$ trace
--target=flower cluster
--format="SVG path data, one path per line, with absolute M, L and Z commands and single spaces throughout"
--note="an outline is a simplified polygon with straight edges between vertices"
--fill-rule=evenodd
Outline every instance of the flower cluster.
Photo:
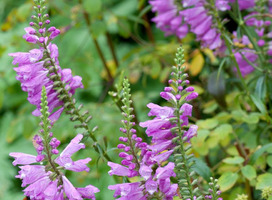
M 149 148 L 153 153 L 154 157 L 152 159 L 159 163 L 166 161 L 173 152 L 175 145 L 172 140 L 174 138 L 177 136 L 173 131 L 177 125 L 178 124 L 173 124 L 172 120 L 176 117 L 174 113 L 175 108 L 165 106 L 163 107 L 157 105 L 152 103 L 147 105 L 150 109 L 149 116 L 156 116 L 151 120 L 140 123 L 140 126 L 146 128 L 146 134 L 152 137 L 152 144 Z M 180 118 L 183 122 L 180 126 L 188 126 L 188 118 L 192 113 L 192 107 L 189 103 L 184 103 L 180 108 L 181 113 Z M 171 92 L 172 90 L 174 93 L 174 89 L 171 87 L 166 87 L 164 92 L 161 92 L 161 96 L 168 101 L 176 102 L 180 100 L 181 96 L 179 95 L 174 96 Z M 187 137 L 188 141 L 196 135 L 197 127 L 196 125 L 191 125 L 189 130 L 184 133 L 184 137 Z M 187 92 L 191 93 L 186 97 L 186 101 L 189 101 L 197 97 L 197 93 L 193 92 L 193 87 L 189 87 L 184 90 L 186 94 Z M 179 90 L 182 91 L 185 85 L 185 81 L 181 82 L 179 79 L 175 82 L 178 83 Z
M 254 64 L 258 57 L 256 54 L 256 51 L 252 49 L 252 45 L 249 40 L 247 36 L 243 35 L 244 36 L 240 39 L 238 39 L 237 34 L 235 31 L 234 34 L 233 32 L 234 37 L 233 41 L 237 48 L 236 47 L 236 51 L 234 51 L 234 55 L 237 62 L 239 66 L 241 72 L 243 76 L 245 76 L 249 74 L 253 71 L 254 71 L 254 67 L 252 65 L 253 62 Z M 236 71 L 236 68 L 233 69 Z
M 129 91 L 130 92 L 128 80 L 124 79 L 124 97 L 122 100 L 124 106 L 122 106 L 124 118 L 123 122 L 124 128 L 119 129 L 127 136 L 119 138 L 122 143 L 118 145 L 118 148 L 124 150 L 118 155 L 123 159 L 121 163 L 122 165 L 108 161 L 108 164 L 111 168 L 108 175 L 116 175 L 130 178 L 137 176 L 142 179 L 139 182 L 118 184 L 109 186 L 109 190 L 115 190 L 114 197 L 116 198 L 120 196 L 122 199 L 139 200 L 146 200 L 155 197 L 159 197 L 165 199 L 173 199 L 173 196 L 177 196 L 177 184 L 171 184 L 170 177 L 175 177 L 176 175 L 173 170 L 175 165 L 171 162 L 164 166 L 160 162 L 156 162 L 154 155 L 147 144 L 142 142 L 142 138 L 136 136 L 136 131 L 133 127 L 136 123 L 131 122 L 134 117 L 131 113 L 132 109 L 130 106 L 131 103 Z
M 90 162 L 91 158 L 82 159 L 75 161 L 72 160 L 72 155 L 81 149 L 85 148 L 84 144 L 80 142 L 84 135 L 79 134 L 74 138 L 70 142 L 57 158 L 52 159 L 53 154 L 58 154 L 58 150 L 56 149 L 59 145 L 60 141 L 53 137 L 53 133 L 50 130 L 50 120 L 48 119 L 49 115 L 47 104 L 45 87 L 43 87 L 41 104 L 42 120 L 41 124 L 42 128 L 39 135 L 34 136 L 33 141 L 38 154 L 37 156 L 18 152 L 10 153 L 10 156 L 14 158 L 13 165 L 21 165 L 19 173 L 16 177 L 22 180 L 22 187 L 27 187 L 23 190 L 25 195 L 31 199 L 38 199 L 59 200 L 68 199 L 72 200 L 95 199 L 94 193 L 99 192 L 99 189 L 91 185 L 89 185 L 84 188 L 75 188 L 60 169 L 78 172 L 85 171 L 89 172 L 89 169 L 86 164 Z M 45 161 L 48 165 L 43 165 Z
M 192 200 L 197 198 L 196 193 L 192 191 L 192 187 L 196 182 L 191 183 L 192 176 L 189 165 L 193 164 L 187 156 L 184 149 L 185 143 L 188 143 L 187 151 L 190 147 L 190 139 L 195 136 L 198 128 L 195 124 L 188 127 L 189 123 L 188 117 L 192 115 L 192 105 L 186 103 L 194 99 L 198 96 L 193 87 L 187 85 L 189 84 L 188 75 L 184 71 L 185 67 L 182 67 L 184 55 L 184 51 L 180 46 L 176 55 L 176 59 L 177 67 L 173 67 L 173 71 L 171 74 L 173 78 L 169 80 L 170 87 L 166 87 L 160 95 L 172 105 L 172 107 L 166 106 L 162 107 L 152 103 L 147 105 L 150 109 L 149 116 L 156 116 L 151 120 L 140 123 L 140 126 L 146 127 L 146 134 L 152 137 L 152 144 L 148 147 L 152 152 L 151 160 L 155 161 L 159 164 L 165 161 L 174 153 L 175 168 L 177 176 L 179 180 L 180 192 L 183 198 Z
M 221 12 L 229 11 L 232 18 L 243 29 L 244 23 L 248 26 L 254 27 L 256 34 L 250 33 L 249 29 L 238 33 L 240 38 L 248 37 L 249 38 L 248 42 L 251 47 L 239 48 L 238 51 L 233 52 L 236 59 L 235 67 L 234 71 L 237 71 L 239 66 L 242 76 L 245 76 L 255 70 L 257 61 L 263 66 L 272 62 L 272 43 L 271 41 L 272 35 L 268 28 L 271 24 L 271 20 L 268 16 L 272 9 L 272 1 L 268 1 L 262 0 L 258 1 L 250 0 L 237 0 L 237 4 L 235 0 L 192 0 L 172 1 L 150 0 L 149 2 L 152 7 L 152 11 L 157 13 L 157 16 L 152 20 L 158 25 L 156 26 L 166 33 L 166 35 L 176 35 L 180 38 L 185 37 L 188 32 L 194 33 L 197 41 L 200 41 L 202 47 L 208 48 L 215 51 L 217 55 L 226 56 L 226 46 L 230 54 L 232 44 L 229 37 L 236 34 L 236 31 L 227 33 L 227 29 L 224 25 L 228 22 L 228 19 L 221 19 Z M 239 7 L 240 10 L 246 10 L 250 13 L 243 18 L 241 14 L 236 14 L 240 11 L 235 7 Z M 182 34 L 178 34 L 180 29 L 183 30 Z M 244 32 L 246 35 L 239 35 Z M 242 45 L 249 45 L 243 42 Z M 254 50 L 252 50 L 252 46 L 253 44 Z
M 221 40 L 219 31 L 214 27 L 213 17 L 207 12 L 205 6 L 209 5 L 209 3 L 205 1 L 201 0 L 187 0 L 181 2 L 182 10 L 178 12 L 176 6 L 173 1 L 152 0 L 149 2 L 152 6 L 152 11 L 158 14 L 153 20 L 157 25 L 157 27 L 166 33 L 166 35 L 176 35 L 180 38 L 185 37 L 189 30 L 196 34 L 197 40 L 201 42 L 203 47 L 209 47 L 210 49 L 214 49 L 222 46 L 223 44 L 222 40 Z M 217 7 L 223 10 L 229 10 L 230 6 L 228 4 L 225 0 L 221 0 L 216 3 Z
M 180 38 L 181 38 L 185 37 L 188 32 L 188 25 L 183 23 L 183 16 L 179 15 L 177 7 L 174 3 L 174 0 L 164 1 L 166 0 L 152 0 L 148 2 L 152 5 L 152 10 L 153 12 L 157 12 L 157 16 L 152 19 L 156 24 L 158 28 L 162 30 L 167 35 L 176 35 Z
M 33 15 L 32 18 L 35 22 L 30 22 L 30 27 L 25 28 L 26 33 L 23 37 L 27 42 L 40 45 L 38 49 L 33 49 L 28 52 L 24 52 L 10 53 L 9 55 L 13 57 L 13 63 L 14 65 L 18 64 L 18 67 L 14 68 L 17 74 L 16 79 L 20 81 L 21 83 L 22 90 L 28 93 L 28 101 L 37 107 L 37 109 L 33 111 L 33 115 L 40 116 L 40 103 L 42 87 L 45 86 L 48 95 L 49 111 L 51 114 L 50 118 L 52 122 L 56 121 L 59 117 L 64 109 L 64 102 L 59 97 L 60 91 L 56 91 L 60 83 L 67 85 L 64 87 L 68 90 L 68 95 L 72 96 L 77 88 L 83 88 L 81 81 L 81 77 L 77 76 L 72 76 L 71 69 L 60 69 L 58 58 L 59 55 L 57 46 L 51 42 L 54 38 L 60 34 L 60 31 L 54 27 L 45 28 L 50 24 L 50 20 L 48 20 L 48 14 L 43 14 L 47 8 L 43 4 L 44 1 L 36 1 L 37 5 L 34 7 L 37 12 L 37 16 Z
M 89 185 L 84 188 L 75 188 L 67 178 L 62 173 L 49 170 L 48 171 L 48 167 L 43 165 L 42 163 L 38 164 L 33 164 L 41 161 L 41 159 L 36 156 L 28 154 L 13 152 L 15 153 L 10 153 L 10 156 L 14 157 L 13 166 L 21 165 L 19 173 L 16 177 L 22 180 L 22 187 L 27 187 L 23 190 L 25 195 L 32 199 L 43 199 L 60 200 L 65 199 L 64 194 L 69 200 L 74 199 L 79 200 L 84 198 L 91 199 L 95 199 L 94 193 L 99 192 L 99 189 L 91 185 Z M 83 136 L 80 134 L 78 134 L 53 162 L 58 165 L 62 168 L 68 170 L 79 172 L 84 171 L 89 171 L 89 168 L 85 165 L 91 160 L 90 158 L 74 161 L 71 158 L 72 154 L 76 152 L 81 148 L 85 148 L 84 144 L 79 143 Z

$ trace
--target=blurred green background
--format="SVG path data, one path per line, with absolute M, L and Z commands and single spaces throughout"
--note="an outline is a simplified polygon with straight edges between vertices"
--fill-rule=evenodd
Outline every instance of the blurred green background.
M 167 37 L 150 21 L 154 15 L 146 0 L 48 0 L 48 11 L 52 25 L 60 29 L 62 33 L 53 41 L 58 45 L 60 65 L 63 68 L 71 68 L 74 75 L 80 75 L 83 79 L 84 89 L 78 89 L 75 95 L 79 103 L 83 103 L 93 116 L 90 127 L 99 127 L 95 133 L 99 142 L 116 162 L 120 161 L 117 156 L 119 151 L 115 148 L 121 135 L 119 131 L 121 116 L 120 110 L 115 103 L 121 94 L 121 83 L 124 77 L 128 77 L 132 85 L 132 96 L 138 122 L 148 120 L 146 104 L 150 102 L 161 104 L 166 104 L 158 95 L 167 82 L 176 49 L 182 43 L 186 51 L 187 69 L 191 83 L 199 94 L 197 100 L 193 101 L 194 110 L 190 123 L 196 123 L 199 127 L 198 136 L 191 141 L 198 161 L 196 170 L 201 176 L 200 181 L 207 185 L 207 181 L 211 175 L 219 179 L 219 183 L 226 199 L 235 199 L 238 193 L 245 193 L 251 190 L 254 197 L 260 197 L 260 189 L 270 184 L 269 180 L 272 172 L 271 124 L 269 114 L 271 110 L 267 105 L 264 88 L 257 85 L 254 73 L 245 78 L 251 92 L 259 95 L 261 100 L 258 106 L 262 105 L 266 112 L 261 112 L 237 86 L 239 80 L 232 72 L 232 65 L 229 57 L 223 58 L 215 57 L 212 51 L 208 49 L 202 49 L 191 33 L 181 41 L 173 36 Z M 18 171 L 18 167 L 12 167 L 12 159 L 7 155 L 12 152 L 36 153 L 32 143 L 32 137 L 38 133 L 39 118 L 32 116 L 31 112 L 36 108 L 27 101 L 27 94 L 21 90 L 20 83 L 16 80 L 11 58 L 7 53 L 16 52 L 25 52 L 37 46 L 26 43 L 22 36 L 31 19 L 33 5 L 31 0 L 0 0 L 0 180 L 0 199 L 7 200 L 24 198 L 20 185 L 21 181 L 14 178 Z M 76 187 L 80 187 L 91 184 L 99 188 L 101 192 L 96 195 L 98 200 L 112 199 L 113 192 L 107 189 L 108 185 L 116 183 L 114 179 L 107 174 L 109 168 L 106 161 L 100 158 L 98 154 L 92 149 L 92 141 L 88 139 L 86 148 L 75 155 L 73 159 L 91 157 L 90 168 L 90 173 L 77 173 L 67 172 L 67 176 Z M 63 114 L 53 128 L 54 135 L 62 141 L 61 150 L 80 130 L 73 129 L 73 123 L 69 121 L 69 117 Z M 245 150 L 248 157 L 244 158 L 239 151 L 240 144 Z M 143 129 L 139 128 L 138 133 L 148 141 Z M 114 80 L 113 85 L 106 69 L 107 68 Z M 99 48 L 102 52 L 102 56 L 97 52 Z M 113 97 L 107 93 L 112 90 Z M 118 177 L 117 182 L 123 182 Z M 255 84 L 250 84 L 252 79 Z

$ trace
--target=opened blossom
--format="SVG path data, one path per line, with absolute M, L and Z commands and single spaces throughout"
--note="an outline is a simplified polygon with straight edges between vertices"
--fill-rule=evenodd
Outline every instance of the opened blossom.
M 166 106 L 162 107 L 152 103 L 150 103 L 146 106 L 151 109 L 147 116 L 154 116 L 154 118 L 145 122 L 141 122 L 139 126 L 146 128 L 146 134 L 152 138 L 152 144 L 147 147 L 152 151 L 152 155 L 151 159 L 161 163 L 165 161 L 170 157 L 173 152 L 173 148 L 177 145 L 171 141 L 178 135 L 174 133 L 173 134 L 172 129 L 178 125 L 171 121 L 175 116 L 174 112 L 175 108 Z M 187 126 L 189 123 L 188 119 L 192 114 L 192 105 L 188 104 L 189 103 L 184 103 L 180 108 L 180 119 L 183 123 L 182 122 L 181 126 Z M 176 81 L 184 86 L 179 86 L 179 90 L 188 94 L 184 97 L 185 101 L 190 101 L 198 96 L 192 87 L 182 88 L 189 82 L 181 81 Z M 165 87 L 164 92 L 161 92 L 161 97 L 169 101 L 176 102 L 180 100 L 181 96 L 176 96 L 172 93 L 174 89 L 170 87 Z M 196 136 L 197 129 L 197 125 L 191 125 L 187 132 L 185 130 L 183 137 L 187 137 L 188 143 L 192 137 Z
M 156 23 L 157 27 L 163 31 L 167 35 L 176 35 L 180 38 L 181 38 L 185 37 L 189 30 L 188 25 L 183 23 L 183 18 L 178 12 L 177 6 L 174 4 L 174 0 L 166 0 L 168 1 L 162 0 L 150 0 L 149 2 L 152 6 L 152 10 L 153 12 L 157 12 L 157 16 L 152 19 L 152 21 Z
M 41 163 L 37 163 L 37 156 L 21 153 L 10 153 L 11 157 L 15 158 L 13 164 L 14 166 L 19 165 L 20 170 L 18 175 L 15 177 L 22 180 L 22 187 L 26 187 L 23 191 L 25 195 L 32 199 L 40 199 L 59 200 L 68 199 L 65 196 L 69 199 L 79 200 L 88 199 L 95 199 L 95 193 L 99 192 L 99 189 L 91 185 L 89 185 L 83 188 L 75 188 L 72 184 L 62 172 L 57 172 L 53 170 L 48 170 L 50 165 L 45 166 Z M 85 148 L 84 144 L 80 142 L 83 137 L 83 134 L 78 134 L 67 146 L 53 162 L 63 168 L 63 169 L 77 172 L 86 171 L 90 171 L 86 164 L 91 161 L 91 158 L 81 159 L 82 160 L 73 161 L 71 158 L 72 155 L 81 149 Z

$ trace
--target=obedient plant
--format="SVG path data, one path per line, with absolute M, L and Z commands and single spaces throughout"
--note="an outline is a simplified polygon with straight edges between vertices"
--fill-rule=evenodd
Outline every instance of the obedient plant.
M 64 110 L 71 116 L 69 120 L 79 122 L 79 124 L 75 125 L 75 128 L 82 128 L 85 130 L 83 134 L 84 137 L 90 137 L 94 142 L 95 151 L 103 153 L 100 155 L 109 160 L 111 160 L 105 151 L 97 142 L 97 140 L 93 133 L 96 129 L 95 126 L 92 130 L 88 124 L 92 117 L 88 111 L 81 111 L 83 106 L 82 104 L 76 107 L 76 100 L 72 97 L 77 88 L 83 88 L 81 76 L 73 76 L 71 70 L 72 69 L 61 69 L 58 57 L 58 46 L 52 43 L 53 39 L 60 34 L 60 30 L 53 27 L 48 27 L 50 24 L 49 16 L 46 12 L 45 0 L 34 0 L 35 5 L 34 8 L 36 14 L 31 17 L 33 21 L 29 23 L 30 27 L 25 28 L 26 33 L 23 37 L 27 42 L 37 44 L 40 48 L 30 50 L 28 53 L 24 52 L 10 53 L 9 55 L 14 58 L 12 63 L 15 65 L 18 64 L 18 67 L 14 68 L 17 74 L 16 79 L 21 82 L 22 91 L 28 92 L 28 101 L 37 107 L 32 114 L 39 117 L 41 114 L 40 100 L 42 87 L 45 86 L 48 97 L 48 103 L 50 115 L 49 118 L 53 124 L 58 119 Z
M 133 109 L 131 105 L 132 102 L 128 80 L 124 79 L 123 88 L 122 107 L 124 120 L 122 120 L 123 126 L 120 130 L 126 137 L 121 136 L 119 139 L 122 143 L 116 146 L 123 151 L 118 155 L 123 159 L 120 164 L 109 162 L 108 164 L 111 168 L 108 175 L 115 175 L 128 178 L 137 177 L 138 182 L 118 184 L 109 186 L 109 189 L 115 190 L 114 197 L 122 199 L 173 199 L 174 196 L 179 196 L 183 199 L 203 199 L 204 197 L 208 199 L 223 199 L 219 197 L 221 193 L 217 184 L 217 180 L 211 179 L 210 187 L 207 195 L 200 194 L 197 185 L 198 181 L 195 173 L 192 169 L 193 162 L 193 154 L 190 154 L 191 147 L 190 143 L 190 139 L 196 135 L 197 129 L 196 125 L 189 126 L 189 118 L 192 114 L 192 105 L 187 103 L 198 96 L 193 87 L 189 86 L 188 76 L 184 71 L 184 50 L 180 47 L 177 52 L 175 61 L 177 65 L 173 67 L 173 71 L 171 74 L 173 78 L 169 80 L 170 87 L 166 87 L 160 96 L 171 104 L 171 107 L 166 106 L 162 107 L 151 102 L 147 106 L 150 110 L 148 116 L 154 116 L 154 119 L 138 124 L 142 127 L 145 127 L 147 136 L 152 137 L 150 145 L 146 144 L 141 137 L 138 137 L 134 128 L 135 124 L 132 120 L 134 116 L 132 113 Z M 178 184 L 171 183 L 171 178 L 176 177 Z M 174 163 L 168 161 L 170 157 L 174 157 Z
M 66 170 L 78 172 L 84 171 L 89 172 L 87 165 L 91 160 L 90 158 L 73 161 L 71 156 L 78 151 L 85 148 L 84 144 L 80 142 L 84 136 L 89 136 L 96 142 L 94 135 L 87 124 L 91 117 L 86 117 L 87 112 L 80 114 L 80 108 L 75 108 L 75 101 L 72 96 L 77 88 L 82 87 L 81 78 L 77 76 L 73 77 L 70 69 L 63 69 L 59 66 L 57 45 L 50 43 L 61 32 L 52 26 L 48 30 L 45 26 L 50 23 L 48 16 L 45 12 L 44 1 L 36 1 L 35 9 L 38 15 L 31 17 L 37 21 L 29 23 L 32 27 L 26 28 L 25 38 L 27 42 L 38 44 L 40 49 L 34 49 L 27 53 L 10 53 L 14 57 L 13 64 L 18 64 L 16 78 L 21 82 L 22 90 L 28 92 L 28 100 L 38 108 L 32 114 L 41 117 L 41 131 L 33 137 L 33 143 L 38 156 L 21 153 L 9 153 L 15 160 L 13 165 L 21 165 L 19 173 L 16 177 L 22 179 L 22 187 L 27 187 L 23 190 L 25 195 L 31 199 L 95 199 L 95 193 L 99 192 L 99 189 L 91 185 L 81 188 L 75 188 L 65 175 Z M 193 87 L 189 86 L 188 76 L 184 71 L 184 50 L 179 47 L 176 57 L 177 67 L 173 67 L 172 77 L 169 81 L 170 86 L 165 88 L 161 96 L 170 103 L 171 107 L 157 105 L 152 103 L 147 105 L 151 109 L 148 116 L 155 116 L 152 120 L 140 123 L 140 127 L 147 127 L 146 134 L 152 137 L 151 144 L 144 143 L 142 138 L 137 136 L 135 126 L 130 90 L 128 80 L 124 79 L 122 104 L 123 126 L 120 130 L 125 136 L 119 138 L 122 143 L 116 146 L 124 151 L 118 155 L 123 159 L 120 164 L 112 162 L 102 149 L 102 155 L 109 161 L 108 165 L 111 169 L 108 174 L 122 176 L 127 180 L 137 177 L 138 181 L 112 185 L 107 188 L 115 191 L 114 198 L 135 200 L 142 199 L 171 199 L 175 196 L 179 196 L 184 199 L 200 199 L 204 197 L 204 193 L 200 194 L 197 186 L 198 180 L 195 173 L 191 168 L 194 163 L 192 159 L 190 139 L 196 135 L 197 125 L 189 125 L 189 118 L 192 114 L 192 106 L 187 103 L 198 96 Z M 60 144 L 59 140 L 52 135 L 51 128 L 64 110 L 71 115 L 71 120 L 81 122 L 77 127 L 85 129 L 85 135 L 79 134 L 72 140 L 60 154 L 57 148 Z M 219 199 L 220 192 L 215 182 L 211 182 L 209 192 L 206 197 L 210 199 Z M 94 143 L 95 150 L 101 152 L 100 144 Z M 174 162 L 169 161 L 169 157 L 174 157 Z M 176 179 L 177 183 L 171 181 Z
M 152 19 L 160 29 L 167 35 L 175 35 L 182 39 L 190 32 L 195 34 L 196 40 L 200 42 L 202 48 L 206 48 L 213 49 L 215 54 L 222 56 L 233 54 L 235 56 L 230 56 L 233 60 L 235 70 L 241 78 L 246 75 L 249 74 L 256 69 L 261 72 L 263 72 L 271 59 L 271 36 L 270 29 L 268 28 L 271 23 L 270 17 L 272 2 L 268 0 L 237 0 L 187 0 L 173 1 L 151 0 L 149 2 L 152 7 L 152 11 L 157 13 L 157 16 Z M 225 17 L 224 13 L 228 13 L 232 19 L 238 24 L 238 30 L 226 30 L 225 25 L 229 19 L 222 17 Z M 243 17 L 241 11 L 246 10 L 248 14 Z M 254 32 L 246 26 L 254 27 L 255 34 Z M 233 41 L 231 41 L 231 37 L 234 37 Z M 244 38 L 248 38 L 245 43 Z M 237 46 L 237 41 L 241 44 Z
M 174 169 L 174 163 L 170 162 L 166 165 L 162 166 L 160 160 L 154 156 L 149 146 L 144 142 L 142 142 L 142 138 L 137 136 L 136 131 L 133 127 L 135 123 L 131 121 L 134 117 L 132 113 L 131 102 L 132 104 L 128 80 L 124 79 L 124 86 L 123 97 L 122 101 L 124 105 L 122 107 L 124 119 L 122 122 L 124 127 L 119 130 L 126 135 L 118 139 L 123 143 L 118 144 L 118 148 L 124 150 L 118 155 L 123 159 L 121 163 L 122 165 L 110 162 L 108 164 L 111 168 L 108 175 L 116 175 L 129 178 L 137 176 L 139 177 L 140 181 L 131 183 L 126 183 L 108 186 L 110 190 L 115 190 L 114 197 L 120 197 L 124 199 L 149 199 L 153 198 L 160 199 L 171 199 L 177 195 L 177 184 L 171 184 L 170 177 L 176 176 Z
M 84 135 L 79 134 L 74 138 L 71 141 L 61 153 L 56 149 L 60 145 L 60 141 L 54 137 L 52 132 L 50 131 L 52 123 L 49 117 L 50 114 L 47 100 L 47 96 L 45 86 L 42 87 L 42 95 L 40 107 L 41 117 L 41 128 L 38 135 L 33 136 L 33 144 L 37 152 L 37 156 L 19 152 L 9 153 L 14 159 L 13 166 L 20 165 L 20 169 L 21 169 L 16 177 L 22 180 L 22 187 L 27 187 L 23 190 L 25 195 L 31 199 L 42 199 L 55 200 L 72 199 L 76 200 L 87 199 L 95 199 L 94 193 L 99 192 L 99 189 L 91 185 L 89 185 L 84 188 L 75 188 L 65 175 L 63 171 L 68 170 L 78 172 L 85 171 L 89 172 L 89 168 L 85 165 L 90 162 L 92 158 L 88 158 L 75 161 L 72 160 L 71 156 L 78 151 L 85 148 L 84 144 L 80 142 Z M 53 157 L 59 155 L 55 158 Z

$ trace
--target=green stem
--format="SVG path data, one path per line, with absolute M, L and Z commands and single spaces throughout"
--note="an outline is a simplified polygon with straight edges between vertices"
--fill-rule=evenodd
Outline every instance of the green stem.
M 112 85 L 114 81 L 114 79 L 107 64 L 107 63 L 101 48 L 97 40 L 93 35 L 91 32 L 90 25 L 91 27 L 90 17 L 88 13 L 84 10 L 83 12 L 84 18 L 89 29 L 89 31 L 95 45 L 97 51 L 102 62 L 107 74 L 109 80 L 109 84 Z M 82 5 L 82 0 L 79 0 L 79 4 Z
M 122 100 L 124 107 L 122 107 L 123 112 L 125 113 L 125 117 L 126 123 L 124 123 L 124 127 L 126 130 L 126 135 L 127 135 L 130 148 L 130 152 L 133 156 L 134 159 L 133 159 L 136 165 L 135 171 L 136 170 L 137 172 L 140 168 L 140 163 L 138 159 L 137 153 L 137 149 L 135 148 L 135 144 L 132 140 L 132 133 L 130 132 L 132 127 L 131 122 L 133 117 L 132 117 L 131 113 L 133 109 L 131 106 L 132 103 L 130 91 L 130 85 L 128 81 L 128 79 L 125 79 L 123 84 L 124 92 L 124 97 Z
M 233 61 L 237 71 L 239 77 L 245 90 L 247 95 L 249 95 L 250 94 L 247 86 L 243 77 L 237 61 L 235 58 L 234 54 L 232 50 L 232 45 L 231 45 L 227 35 L 226 34 L 226 30 L 225 30 L 223 25 L 219 17 L 218 11 L 216 9 L 214 0 L 211 0 L 211 6 L 213 9 L 213 14 L 215 18 L 217 23 L 217 27 L 220 31 L 222 37 L 229 52 L 230 56 Z
M 47 96 L 45 87 L 43 85 L 42 91 L 41 104 L 41 114 L 42 112 L 41 120 L 43 125 L 42 126 L 42 130 L 40 133 L 43 139 L 43 144 L 45 148 L 45 152 L 47 156 L 48 161 L 50 165 L 53 170 L 57 175 L 57 176 L 61 176 L 62 174 L 57 168 L 54 163 L 52 159 L 51 146 L 50 148 L 49 141 L 49 130 L 50 122 L 48 119 L 49 115 L 48 108 Z
M 190 171 L 189 170 L 190 168 L 187 160 L 187 156 L 184 148 L 183 137 L 183 132 L 181 128 L 183 126 L 181 126 L 179 110 L 180 106 L 178 102 L 177 104 L 177 109 L 178 107 L 177 116 L 176 114 L 178 125 L 177 123 L 178 128 L 179 142 L 180 147 L 180 151 L 182 158 L 182 160 L 184 164 L 185 177 L 187 182 L 187 188 L 189 192 L 190 199 L 192 200 L 194 199 L 193 188 L 192 184 L 191 183 Z
M 119 64 L 118 60 L 114 46 L 114 45 L 111 38 L 110 34 L 107 32 L 106 33 L 107 42 L 110 48 L 111 53 L 115 63 L 115 64 L 118 69 Z
M 50 77 L 50 79 L 54 81 L 54 83 L 58 83 L 56 90 L 59 88 L 59 96 L 63 96 L 64 97 L 62 101 L 64 102 L 64 107 L 68 110 L 69 110 L 68 114 L 77 116 L 77 122 L 78 120 L 81 124 L 81 127 L 85 129 L 89 137 L 91 137 L 94 142 L 94 146 L 98 148 L 102 149 L 103 155 L 108 161 L 111 161 L 110 157 L 108 155 L 97 142 L 97 140 L 93 133 L 89 128 L 89 127 L 86 122 L 86 119 L 79 113 L 80 109 L 78 108 L 76 108 L 75 102 L 72 98 L 68 92 L 65 88 L 65 84 L 61 81 L 61 77 L 58 73 L 58 71 L 54 61 L 52 59 L 49 53 L 49 51 L 45 43 L 43 43 L 43 47 L 45 50 L 46 57 L 48 58 L 51 65 L 51 69 L 50 70 L 52 69 L 55 76 L 53 77 L 55 78 Z

